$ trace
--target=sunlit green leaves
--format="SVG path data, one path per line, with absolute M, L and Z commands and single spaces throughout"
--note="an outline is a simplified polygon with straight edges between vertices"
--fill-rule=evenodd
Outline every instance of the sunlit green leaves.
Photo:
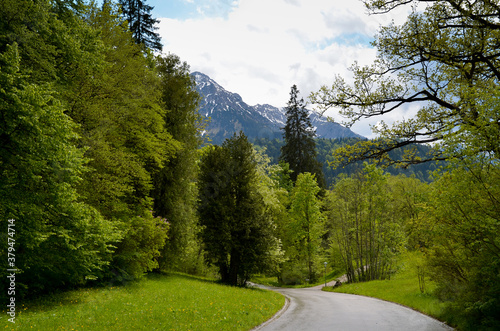
M 289 213 L 287 221 L 283 224 L 284 230 L 284 236 L 283 240 L 286 256 L 289 260 L 283 267 L 285 271 L 288 269 L 296 269 L 295 273 L 301 277 L 300 281 L 307 279 L 311 281 L 317 279 L 320 266 L 321 238 L 325 232 L 324 227 L 324 217 L 321 211 L 321 203 L 318 194 L 320 190 L 315 178 L 311 173 L 306 172 L 298 175 L 296 183 L 291 193 Z M 283 277 L 285 282 L 292 281 L 286 277 L 286 272 Z M 303 270 L 301 276 L 299 270 Z
M 153 210 L 155 214 L 167 218 L 171 224 L 169 231 L 170 239 L 163 250 L 159 265 L 163 269 L 170 269 L 191 270 L 201 258 L 192 250 L 199 250 L 199 244 L 196 238 L 197 229 L 196 224 L 196 205 L 197 193 L 196 181 L 198 172 L 197 165 L 198 157 L 197 150 L 201 143 L 201 135 L 202 121 L 197 109 L 200 98 L 195 89 L 195 81 L 191 78 L 188 64 L 181 61 L 178 56 L 170 54 L 165 56 L 157 56 L 156 61 L 156 72 L 160 79 L 160 100 L 163 110 L 163 119 L 166 130 L 172 135 L 175 145 L 169 142 L 161 147 L 170 155 L 173 145 L 177 148 L 173 154 L 159 171 L 154 174 L 152 196 L 154 200 Z
M 454 322 L 467 329 L 486 329 L 498 324 L 498 313 L 500 253 L 500 218 L 499 193 L 500 173 L 497 164 L 488 164 L 487 158 L 468 160 L 465 167 L 458 167 L 450 173 L 444 173 L 436 184 L 432 194 L 431 207 L 434 226 L 432 232 L 435 241 L 430 253 L 429 265 L 439 285 L 439 294 L 444 299 L 451 300 L 449 307 L 456 318 Z
M 328 198 L 329 216 L 329 227 L 332 232 L 332 246 L 340 252 L 347 275 L 349 281 L 362 281 L 388 278 L 390 273 L 396 258 L 405 248 L 406 239 L 404 233 L 407 217 L 402 206 L 404 196 L 399 196 L 393 192 L 394 183 L 390 182 L 388 175 L 374 165 L 366 164 L 363 172 L 349 177 L 341 178 L 335 186 Z M 409 208 L 414 208 L 410 202 Z
M 55 93 L 48 84 L 41 86 L 29 82 L 29 77 L 17 71 L 21 68 L 18 53 L 18 45 L 7 46 L 7 51 L 0 56 L 0 80 L 4 83 L 0 91 L 1 101 L 0 136 L 2 140 L 0 151 L 1 160 L 0 193 L 2 204 L 0 214 L 2 225 L 9 219 L 14 219 L 16 223 L 16 244 L 17 254 L 16 267 L 20 269 L 18 280 L 20 291 L 20 297 L 49 289 L 67 283 L 83 283 L 86 277 L 100 275 L 104 266 L 108 264 L 112 247 L 109 242 L 117 240 L 120 234 L 94 209 L 80 202 L 75 187 L 85 170 L 82 152 L 75 147 L 75 125 L 68 116 L 64 114 L 60 102 L 54 98 Z
M 429 159 L 439 159 L 476 153 L 489 153 L 498 155 L 498 144 L 492 143 L 498 141 L 499 123 L 498 107 L 488 106 L 488 115 L 481 111 L 483 105 L 495 103 L 497 98 L 495 90 L 500 78 L 499 71 L 500 59 L 497 51 L 500 34 L 495 18 L 498 13 L 498 5 L 493 2 L 466 2 L 449 0 L 445 1 L 422 1 L 428 5 L 412 11 L 404 25 L 398 26 L 393 23 L 381 28 L 373 44 L 378 50 L 377 58 L 373 65 L 361 67 L 355 63 L 352 67 L 353 83 L 349 85 L 343 77 L 336 77 L 332 87 L 324 87 L 318 92 L 311 95 L 312 102 L 320 104 L 321 109 L 336 108 L 346 120 L 345 124 L 350 125 L 362 119 L 377 116 L 381 117 L 402 107 L 411 105 L 420 109 L 411 119 L 397 120 L 390 126 L 375 127 L 374 132 L 386 139 L 391 139 L 389 145 L 382 141 L 373 144 L 359 143 L 356 149 L 346 150 L 347 161 L 381 157 L 385 153 L 395 148 L 416 143 L 434 143 L 436 153 Z M 367 8 L 376 13 L 389 11 L 399 6 L 406 5 L 411 1 L 365 1 Z M 415 159 L 402 162 L 413 163 L 428 161 Z

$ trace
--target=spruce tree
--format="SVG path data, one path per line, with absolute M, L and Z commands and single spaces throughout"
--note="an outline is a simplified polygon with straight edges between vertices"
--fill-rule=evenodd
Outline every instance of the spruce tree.
M 244 285 L 251 274 L 260 271 L 269 259 L 269 251 L 275 243 L 272 223 L 269 216 L 266 212 L 263 196 L 259 188 L 259 178 L 256 160 L 252 145 L 244 134 L 240 133 L 225 141 L 222 146 L 212 146 L 207 149 L 200 162 L 199 190 L 199 204 L 198 208 L 200 224 L 202 228 L 200 235 L 205 246 L 207 262 L 218 267 L 222 282 L 233 285 Z
M 162 45 L 160 41 L 161 39 L 159 35 L 155 30 L 158 28 L 154 26 L 160 21 L 158 19 L 154 19 L 150 13 L 154 7 L 146 4 L 146 1 L 138 0 L 119 0 L 124 18 L 128 21 L 130 31 L 132 32 L 134 40 L 139 44 L 144 45 L 144 47 L 160 51 L 162 50 Z
M 299 99 L 299 91 L 296 85 L 292 85 L 290 96 L 286 109 L 287 120 L 284 129 L 283 127 L 285 144 L 281 148 L 280 160 L 288 163 L 292 171 L 291 178 L 294 183 L 300 173 L 309 172 L 315 175 L 319 185 L 322 187 L 324 186 L 324 181 L 321 164 L 317 160 L 317 153 L 314 139 L 316 136 L 315 130 L 312 126 L 303 98 Z

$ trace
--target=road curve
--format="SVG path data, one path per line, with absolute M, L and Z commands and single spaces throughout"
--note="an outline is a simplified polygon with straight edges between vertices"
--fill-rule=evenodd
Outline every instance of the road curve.
M 366 331 L 377 330 L 389 331 L 393 330 L 414 331 L 448 331 L 453 329 L 442 322 L 403 306 L 374 298 L 347 294 L 321 291 L 321 287 L 299 289 L 266 287 L 258 285 L 261 287 L 282 293 L 289 299 L 288 306 L 267 322 L 254 329 L 260 331 L 302 331 L 311 330 L 315 331 L 330 330 Z

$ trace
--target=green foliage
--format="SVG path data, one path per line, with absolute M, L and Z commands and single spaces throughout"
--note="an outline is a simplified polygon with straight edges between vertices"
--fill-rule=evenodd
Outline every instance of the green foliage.
M 291 177 L 292 170 L 290 170 L 289 164 L 281 161 L 280 163 L 273 168 L 273 172 L 271 173 L 272 179 L 276 181 L 278 186 L 279 187 L 287 191 L 287 192 L 291 192 L 293 188 L 293 183 Z
M 485 153 L 494 153 L 498 159 L 500 135 L 500 116 L 498 110 L 498 84 L 500 78 L 498 44 L 500 29 L 496 18 L 498 14 L 498 4 L 494 1 L 465 2 L 456 0 L 438 1 L 423 1 L 427 5 L 422 11 L 414 10 L 403 25 L 390 24 L 381 28 L 373 44 L 378 50 L 378 56 L 373 65 L 362 67 L 355 63 L 351 69 L 355 81 L 351 86 L 341 77 L 336 77 L 332 88 L 323 87 L 319 92 L 312 95 L 312 102 L 322 104 L 324 108 L 340 107 L 342 115 L 347 118 L 347 124 L 351 124 L 363 118 L 385 115 L 404 105 L 414 104 L 421 107 L 413 118 L 395 122 L 391 127 L 383 122 L 373 130 L 383 138 L 376 142 L 360 142 L 355 146 L 345 150 L 339 155 L 347 161 L 368 158 L 380 158 L 394 148 L 411 144 L 434 142 L 437 149 L 428 159 L 443 159 L 451 155 L 456 156 Z M 409 5 L 412 1 L 364 1 L 368 9 L 376 13 L 384 13 L 398 6 Z M 409 154 L 402 163 L 409 164 L 427 161 Z
M 7 232 L 7 220 L 14 219 L 15 265 L 19 270 L 16 280 L 19 298 L 70 284 L 83 284 L 86 278 L 98 277 L 109 262 L 111 249 L 110 242 L 118 238 L 119 232 L 94 209 L 81 202 L 75 188 L 85 170 L 82 152 L 74 146 L 76 126 L 64 112 L 60 102 L 54 97 L 55 93 L 49 86 L 30 83 L 30 76 L 21 74 L 22 63 L 19 56 L 17 44 L 6 47 L 6 51 L 0 55 L 0 141 L 0 189 L 2 234 Z M 1 255 L 3 267 L 7 261 L 7 251 L 5 245 Z M 5 272 L 7 268 L 2 267 L 2 283 L 6 281 Z
M 407 177 L 403 175 L 393 176 L 388 178 L 388 182 L 391 208 L 394 216 L 401 220 L 401 224 L 404 230 L 406 248 L 410 251 L 424 250 L 431 246 L 433 241 L 432 236 L 430 233 L 434 225 L 428 209 L 430 185 L 414 177 Z
M 330 210 L 329 225 L 334 245 L 338 245 L 343 262 L 347 272 L 348 281 L 353 282 L 388 278 L 391 274 L 395 257 L 404 249 L 405 241 L 403 227 L 403 218 L 396 210 L 390 194 L 391 189 L 388 180 L 388 175 L 374 165 L 366 164 L 363 173 L 343 178 L 336 184 L 328 202 Z
M 113 267 L 117 277 L 112 281 L 120 282 L 125 279 L 140 278 L 146 272 L 151 271 L 159 267 L 157 260 L 160 255 L 160 250 L 164 247 L 169 226 L 168 220 L 157 217 L 153 217 L 152 213 L 146 213 L 144 217 L 136 216 L 125 227 L 124 239 L 120 242 L 119 246 L 114 255 Z
M 165 270 L 170 269 L 195 273 L 199 270 L 200 254 L 200 244 L 196 238 L 197 228 L 196 208 L 197 190 L 196 182 L 198 171 L 197 165 L 198 157 L 197 150 L 201 143 L 200 132 L 202 128 L 202 120 L 196 109 L 200 98 L 195 89 L 195 84 L 189 73 L 189 66 L 173 54 L 157 58 L 156 70 L 160 78 L 161 102 L 165 112 L 163 116 L 165 127 L 179 145 L 179 147 L 173 156 L 167 161 L 162 169 L 154 175 L 152 197 L 154 201 L 154 214 L 168 219 L 171 225 L 169 231 L 169 239 L 164 247 L 160 261 L 160 268 Z M 167 151 L 170 145 L 165 145 Z
M 223 282 L 235 285 L 245 283 L 251 274 L 265 268 L 266 256 L 274 243 L 272 220 L 268 216 L 263 200 L 263 196 L 259 189 L 259 177 L 257 171 L 257 166 L 252 146 L 241 132 L 239 135 L 225 141 L 222 146 L 213 146 L 208 149 L 201 159 L 199 185 L 200 194 L 199 211 L 200 223 L 202 227 L 201 236 L 206 249 L 208 262 L 217 266 Z
M 299 280 L 308 279 L 312 282 L 317 279 L 320 268 L 319 256 L 321 243 L 321 238 L 324 233 L 324 220 L 320 206 L 320 201 L 317 196 L 320 190 L 315 179 L 314 175 L 306 172 L 298 175 L 296 183 L 291 193 L 288 222 L 284 225 L 286 234 L 283 239 L 284 245 L 289 262 L 283 268 L 282 280 L 286 283 Z
M 300 173 L 307 172 L 315 174 L 320 186 L 324 188 L 324 181 L 321 164 L 316 159 L 317 155 L 315 147 L 315 142 L 314 138 L 316 135 L 309 118 L 303 99 L 298 99 L 298 90 L 296 84 L 291 87 L 290 97 L 286 109 L 287 120 L 284 129 L 284 144 L 281 148 L 281 153 L 280 160 L 288 164 L 292 172 L 290 175 L 293 182 L 297 181 L 297 177 Z
M 434 237 L 434 244 L 430 252 L 429 267 L 439 286 L 439 295 L 445 300 L 449 301 L 450 316 L 455 316 L 452 321 L 465 329 L 484 330 L 494 329 L 499 324 L 500 272 L 500 212 L 499 195 L 500 172 L 496 162 L 488 164 L 481 160 L 466 163 L 468 167 L 459 167 L 450 173 L 444 173 L 433 189 L 431 203 L 434 226 L 432 233 Z
M 25 295 L 27 283 L 31 294 L 56 288 L 84 284 L 86 279 L 101 278 L 112 270 L 120 280 L 124 276 L 139 276 L 156 266 L 156 258 L 165 241 L 167 229 L 151 216 L 152 202 L 151 195 L 153 174 L 157 173 L 181 146 L 167 131 L 164 120 L 159 77 L 154 69 L 155 59 L 135 43 L 126 25 L 120 21 L 116 7 L 107 0 L 99 10 L 93 5 L 55 1 L 17 1 L 3 0 L 0 6 L 0 37 L 2 94 L 2 169 L 2 196 L 10 196 L 2 200 L 2 223 L 9 218 L 17 219 L 19 231 L 16 240 L 20 246 L 18 253 L 19 286 Z
M 86 47 L 99 48 L 99 43 L 88 44 L 96 35 L 85 23 L 78 18 L 76 14 L 67 8 L 68 4 L 57 4 L 48 0 L 35 1 L 23 0 L 2 0 L 0 4 L 0 53 L 5 52 L 8 45 L 15 43 L 19 45 L 20 58 L 23 65 L 22 70 L 30 73 L 30 79 L 32 83 L 53 82 L 58 79 L 64 81 L 68 73 L 75 73 L 80 64 L 89 64 L 86 60 Z M 56 12 L 61 13 L 60 17 Z
M 99 29 L 104 47 L 104 64 L 99 70 L 89 72 L 86 76 L 80 74 L 71 87 L 74 89 L 70 96 L 71 116 L 80 126 L 82 139 L 80 143 L 88 149 L 86 153 L 91 160 L 90 166 L 101 175 L 90 174 L 86 179 L 86 186 L 81 188 L 87 193 L 86 197 L 95 205 L 100 205 L 103 211 L 108 217 L 122 215 L 132 215 L 138 210 L 150 209 L 151 202 L 149 196 L 152 186 L 151 177 L 175 151 L 177 147 L 170 134 L 165 130 L 162 118 L 164 111 L 159 105 L 159 81 L 151 67 L 151 61 L 140 54 L 139 47 L 133 41 L 130 34 L 120 22 L 115 9 L 110 6 L 104 6 L 102 10 L 94 9 L 90 14 L 89 23 Z
M 264 211 L 264 216 L 270 223 L 270 228 L 272 231 L 272 236 L 269 237 L 270 242 L 267 254 L 264 257 L 261 271 L 270 274 L 279 274 L 279 266 L 285 259 L 281 241 L 278 232 L 278 225 L 282 220 L 287 218 L 287 211 L 286 207 L 288 203 L 289 189 L 291 190 L 292 184 L 288 175 L 288 169 L 286 164 L 280 164 L 282 166 L 270 165 L 270 159 L 264 154 L 256 152 L 255 157 L 257 165 L 258 190 L 262 196 Z
M 108 219 L 117 224 L 124 236 L 122 240 L 115 243 L 116 248 L 111 269 L 116 275 L 116 280 L 132 276 L 139 276 L 157 266 L 156 258 L 165 241 L 166 233 L 160 234 L 167 228 L 158 227 L 151 215 L 152 203 L 153 175 L 159 171 L 178 148 L 178 144 L 166 130 L 163 119 L 165 112 L 160 103 L 160 81 L 152 68 L 154 63 L 154 59 L 143 56 L 139 45 L 135 43 L 125 25 L 119 20 L 117 10 L 110 3 L 105 3 L 101 9 L 91 8 L 88 17 L 89 24 L 99 31 L 102 48 L 94 57 L 102 64 L 96 69 L 92 65 L 71 80 L 67 87 L 67 101 L 70 106 L 69 114 L 79 125 L 80 140 L 79 145 L 85 149 L 85 154 L 90 160 L 88 164 L 91 170 L 84 175 L 84 179 L 79 188 L 85 202 L 95 207 Z

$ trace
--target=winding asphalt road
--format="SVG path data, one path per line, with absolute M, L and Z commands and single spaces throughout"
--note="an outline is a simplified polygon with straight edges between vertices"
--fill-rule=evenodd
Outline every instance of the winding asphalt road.
M 412 331 L 448 331 L 453 329 L 445 324 L 426 315 L 400 305 L 373 298 L 348 294 L 327 292 L 321 291 L 321 286 L 313 288 L 298 289 L 257 286 L 282 293 L 287 297 L 287 304 L 275 317 L 253 330 L 266 331 L 304 331 L 311 330 L 315 331 L 332 330 L 353 331 L 360 330 L 365 331 L 378 330 L 389 331 L 393 330 Z

